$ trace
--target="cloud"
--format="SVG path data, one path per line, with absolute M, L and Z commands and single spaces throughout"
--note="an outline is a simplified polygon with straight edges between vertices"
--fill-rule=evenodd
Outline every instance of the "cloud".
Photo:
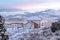
M 47 9 L 57 9 L 55 10 L 60 9 L 60 3 L 58 2 L 59 3 L 55 2 L 50 2 L 52 3 L 32 3 L 24 4 L 20 5 L 20 4 L 12 6 L 18 9 L 21 9 L 26 10 L 32 12 L 39 11 Z
M 14 8 L 10 8 L 0 7 L 0 15 L 6 16 L 11 15 L 20 14 L 24 14 L 24 12 L 25 10 L 18 9 Z
M 34 12 L 43 10 L 48 9 L 60 9 L 60 0 L 0 0 L 0 7 L 1 7 L 14 8 L 25 10 L 29 12 Z

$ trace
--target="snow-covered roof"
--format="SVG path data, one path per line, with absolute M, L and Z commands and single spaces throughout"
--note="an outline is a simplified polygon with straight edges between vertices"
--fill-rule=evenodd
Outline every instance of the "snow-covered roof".
M 41 18 L 34 16 L 32 17 L 30 17 L 26 20 L 41 20 Z
M 26 24 L 28 22 L 26 20 L 22 21 L 17 21 L 19 20 L 14 21 L 16 20 L 12 21 L 14 20 L 10 21 L 9 19 L 9 21 L 5 21 L 5 24 L 17 23 L 20 24 L 21 23 Z
M 23 23 L 23 24 L 27 23 L 27 21 L 23 19 L 15 18 L 11 19 L 7 19 L 5 22 L 6 24 L 17 23 Z

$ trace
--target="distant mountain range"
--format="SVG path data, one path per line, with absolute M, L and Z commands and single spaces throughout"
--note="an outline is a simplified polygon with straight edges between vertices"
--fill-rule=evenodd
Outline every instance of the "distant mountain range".
M 36 16 L 40 16 L 44 17 L 42 16 L 51 17 L 60 17 L 60 12 L 59 14 L 60 11 L 57 11 L 52 9 L 48 9 L 48 10 L 38 12 L 32 13 L 26 12 L 23 14 L 19 14 L 13 15 L 9 15 L 5 18 L 10 18 L 18 16 L 22 16 L 29 17 Z
M 18 14 L 18 13 L 14 15 L 10 15 L 4 17 L 9 18 L 10 18 L 18 16 L 22 16 L 29 17 L 36 16 L 40 16 L 44 17 L 42 16 L 51 17 L 60 17 L 60 10 L 47 9 L 47 10 L 42 11 L 33 13 L 25 12 L 23 13 L 25 14 Z M 24 10 L 16 9 L 6 9 L 2 8 L 1 10 L 0 8 L 0 12 L 5 12 L 3 11 L 9 12 L 14 11 L 12 12 L 18 11 L 22 11 Z
M 0 12 L 12 12 L 19 11 L 23 11 L 21 9 L 11 8 L 2 8 L 4 7 L 0 8 Z

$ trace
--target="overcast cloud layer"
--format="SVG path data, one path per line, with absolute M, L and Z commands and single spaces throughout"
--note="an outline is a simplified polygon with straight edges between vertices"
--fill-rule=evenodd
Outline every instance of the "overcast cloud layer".
M 0 8 L 13 8 L 25 10 L 28 12 L 34 12 L 43 10 L 48 9 L 60 9 L 60 0 L 0 0 Z M 9 13 L 2 13 L 7 15 Z M 2 14 L 1 12 L 0 14 Z M 10 12 L 10 14 L 11 14 L 11 13 Z M 19 14 L 19 13 L 18 12 L 18 14 Z M 21 14 L 22 14 L 22 13 L 21 12 Z

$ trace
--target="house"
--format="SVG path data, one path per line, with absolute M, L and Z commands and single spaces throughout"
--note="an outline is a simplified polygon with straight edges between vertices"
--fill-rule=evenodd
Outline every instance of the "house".
M 34 16 L 35 17 L 31 17 L 27 19 L 28 23 L 27 22 L 26 27 L 29 25 L 30 26 L 36 28 L 40 28 L 40 24 L 41 18 Z
M 24 28 L 25 28 L 29 29 L 34 28 L 33 23 L 28 21 L 25 25 L 24 23 Z
M 6 28 L 9 28 L 13 30 L 23 27 L 24 27 L 24 25 L 27 21 L 22 19 L 16 18 L 12 19 L 7 19 L 5 20 Z

